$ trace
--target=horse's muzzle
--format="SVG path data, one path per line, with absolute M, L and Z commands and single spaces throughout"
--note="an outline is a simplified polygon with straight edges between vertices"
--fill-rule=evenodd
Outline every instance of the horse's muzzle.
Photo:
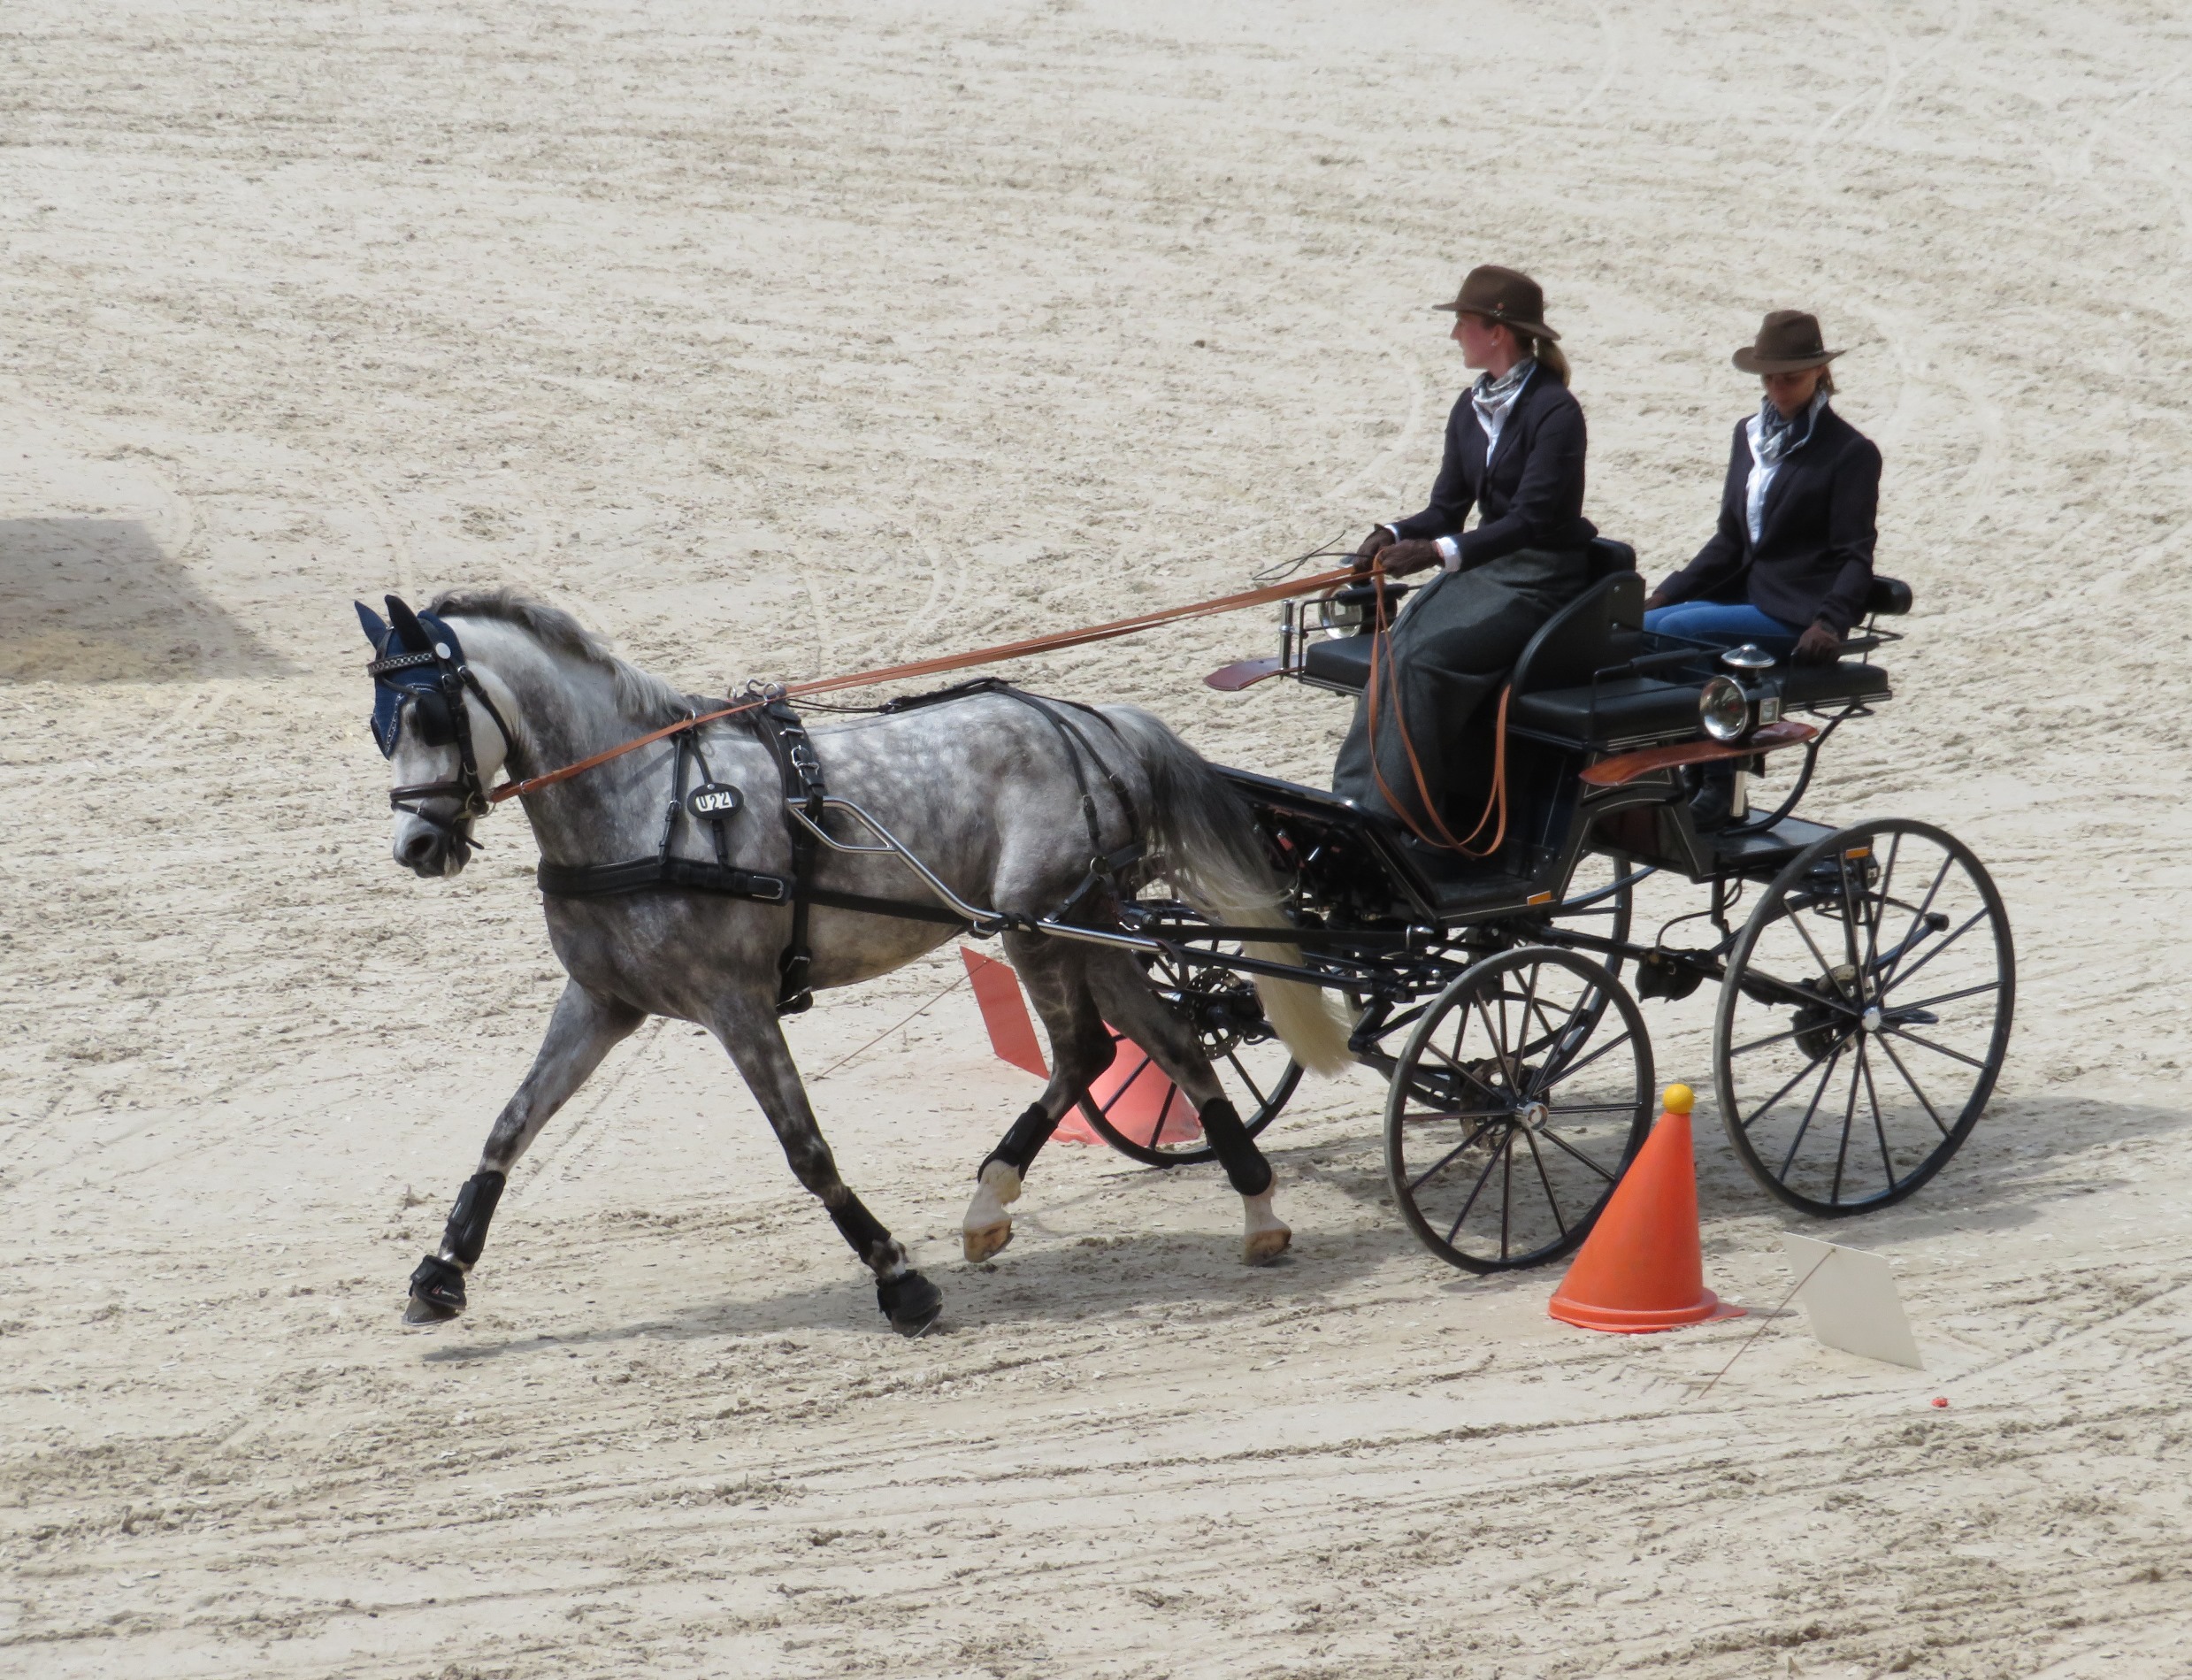
M 395 862 L 426 879 L 452 878 L 461 872 L 471 849 L 459 836 L 418 824 L 398 838 L 393 848 Z

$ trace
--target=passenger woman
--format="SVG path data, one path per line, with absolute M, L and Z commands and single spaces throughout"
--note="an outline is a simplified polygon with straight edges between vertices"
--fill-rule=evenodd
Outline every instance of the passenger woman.
M 1454 300 L 1434 307 L 1456 315 L 1451 336 L 1479 378 L 1456 402 L 1445 427 L 1442 465 L 1424 510 L 1374 528 L 1354 556 L 1359 571 L 1376 561 L 1389 578 L 1438 568 L 1438 575 L 1410 596 L 1386 639 L 1390 657 L 1378 661 L 1376 717 L 1366 693 L 1334 765 L 1334 790 L 1362 807 L 1397 815 L 1420 839 L 1440 849 L 1457 849 L 1470 835 L 1489 756 L 1473 748 L 1469 726 L 1535 631 L 1588 585 L 1587 547 L 1596 530 L 1583 516 L 1587 429 L 1537 283 L 1515 270 L 1486 265 L 1468 272 Z M 1462 529 L 1473 508 L 1480 517 L 1474 529 Z
M 1717 530 L 1685 568 L 1663 580 L 1646 599 L 1645 628 L 1732 646 L 1747 641 L 1802 664 L 1837 659 L 1843 639 L 1862 617 L 1872 581 L 1881 459 L 1877 448 L 1833 410 L 1831 363 L 1843 352 L 1824 349 L 1818 320 L 1807 312 L 1778 310 L 1766 316 L 1753 343 L 1733 353 L 1735 368 L 1759 376 L 1765 391 L 1758 410 L 1736 424 Z
M 1872 584 L 1881 456 L 1875 446 L 1831 410 L 1831 362 L 1843 352 L 1826 349 L 1816 317 L 1798 311 L 1775 311 L 1766 316 L 1753 342 L 1733 354 L 1736 369 L 1759 376 L 1765 391 L 1757 412 L 1736 423 L 1717 531 L 1688 565 L 1659 584 L 1645 600 L 1644 628 L 1728 646 L 1748 642 L 1797 664 L 1828 664 L 1838 659 L 1843 639 L 1862 617 Z M 1733 809 L 1735 777 L 1731 764 L 1705 766 L 1690 809 L 1699 828 L 1723 826 Z

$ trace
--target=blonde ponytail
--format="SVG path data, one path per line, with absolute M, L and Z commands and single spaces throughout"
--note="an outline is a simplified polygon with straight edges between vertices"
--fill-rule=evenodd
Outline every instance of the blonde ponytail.
M 1570 368 L 1565 355 L 1552 341 L 1517 333 L 1518 343 L 1524 355 L 1535 357 L 1543 370 L 1562 386 L 1567 387 L 1570 382 Z

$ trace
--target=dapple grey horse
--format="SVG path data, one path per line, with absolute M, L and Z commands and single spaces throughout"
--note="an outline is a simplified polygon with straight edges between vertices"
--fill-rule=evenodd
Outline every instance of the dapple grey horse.
M 1220 775 L 1158 720 L 1130 707 L 1073 710 L 989 692 L 816 728 L 810 739 L 830 794 L 856 802 L 965 903 L 1029 923 L 1075 896 L 1082 920 L 1158 878 L 1218 924 L 1283 929 L 1279 889 L 1245 809 Z M 492 1126 L 475 1175 L 460 1191 L 440 1247 L 412 1275 L 406 1317 L 423 1323 L 456 1315 L 508 1175 L 546 1124 L 617 1044 L 651 1015 L 697 1023 L 720 1039 L 774 1129 L 793 1170 L 877 1278 L 878 1304 L 893 1328 L 917 1336 L 939 1316 L 942 1296 L 845 1183 L 812 1111 L 778 1021 L 792 909 L 753 897 L 660 885 L 596 896 L 545 896 L 548 939 L 569 978 L 533 1065 Z M 394 860 L 426 878 L 456 875 L 466 863 L 486 781 L 539 776 L 717 706 L 626 664 L 566 613 L 504 591 L 446 593 L 422 616 L 390 597 L 390 623 L 358 608 L 376 651 L 376 735 L 393 765 Z M 1189 1096 L 1245 1211 L 1247 1262 L 1275 1258 L 1291 1237 L 1272 1208 L 1272 1172 L 1222 1092 L 1192 1027 L 1163 1004 L 1129 952 L 1022 929 L 1003 936 L 1053 1047 L 1050 1084 L 982 1164 L 962 1235 L 969 1259 L 985 1259 L 1010 1240 L 1009 1212 L 1035 1154 L 1115 1054 L 1107 1020 L 1139 1043 Z M 522 797 L 551 887 L 555 871 L 668 855 L 709 868 L 788 880 L 794 863 L 779 752 L 743 716 L 693 729 L 708 787 L 721 826 L 671 810 L 679 746 L 665 739 Z M 955 937 L 957 918 L 908 919 L 824 903 L 809 908 L 808 988 L 832 989 L 885 974 Z M 1268 1021 L 1303 1065 L 1332 1072 L 1346 1063 L 1345 1028 L 1313 986 L 1258 978 Z M 819 846 L 807 885 L 830 894 L 939 903 L 897 855 L 839 852 Z M 1091 845 L 1120 862 L 1092 885 Z M 1282 936 L 1256 954 L 1299 961 Z

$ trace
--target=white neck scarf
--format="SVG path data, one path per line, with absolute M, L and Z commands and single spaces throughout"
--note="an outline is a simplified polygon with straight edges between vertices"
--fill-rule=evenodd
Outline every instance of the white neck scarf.
M 1508 414 L 1537 364 L 1535 358 L 1525 358 L 1495 380 L 1488 372 L 1480 376 L 1471 390 L 1473 407 L 1486 439 L 1486 459 L 1488 463 L 1498 447 L 1499 436 Z

